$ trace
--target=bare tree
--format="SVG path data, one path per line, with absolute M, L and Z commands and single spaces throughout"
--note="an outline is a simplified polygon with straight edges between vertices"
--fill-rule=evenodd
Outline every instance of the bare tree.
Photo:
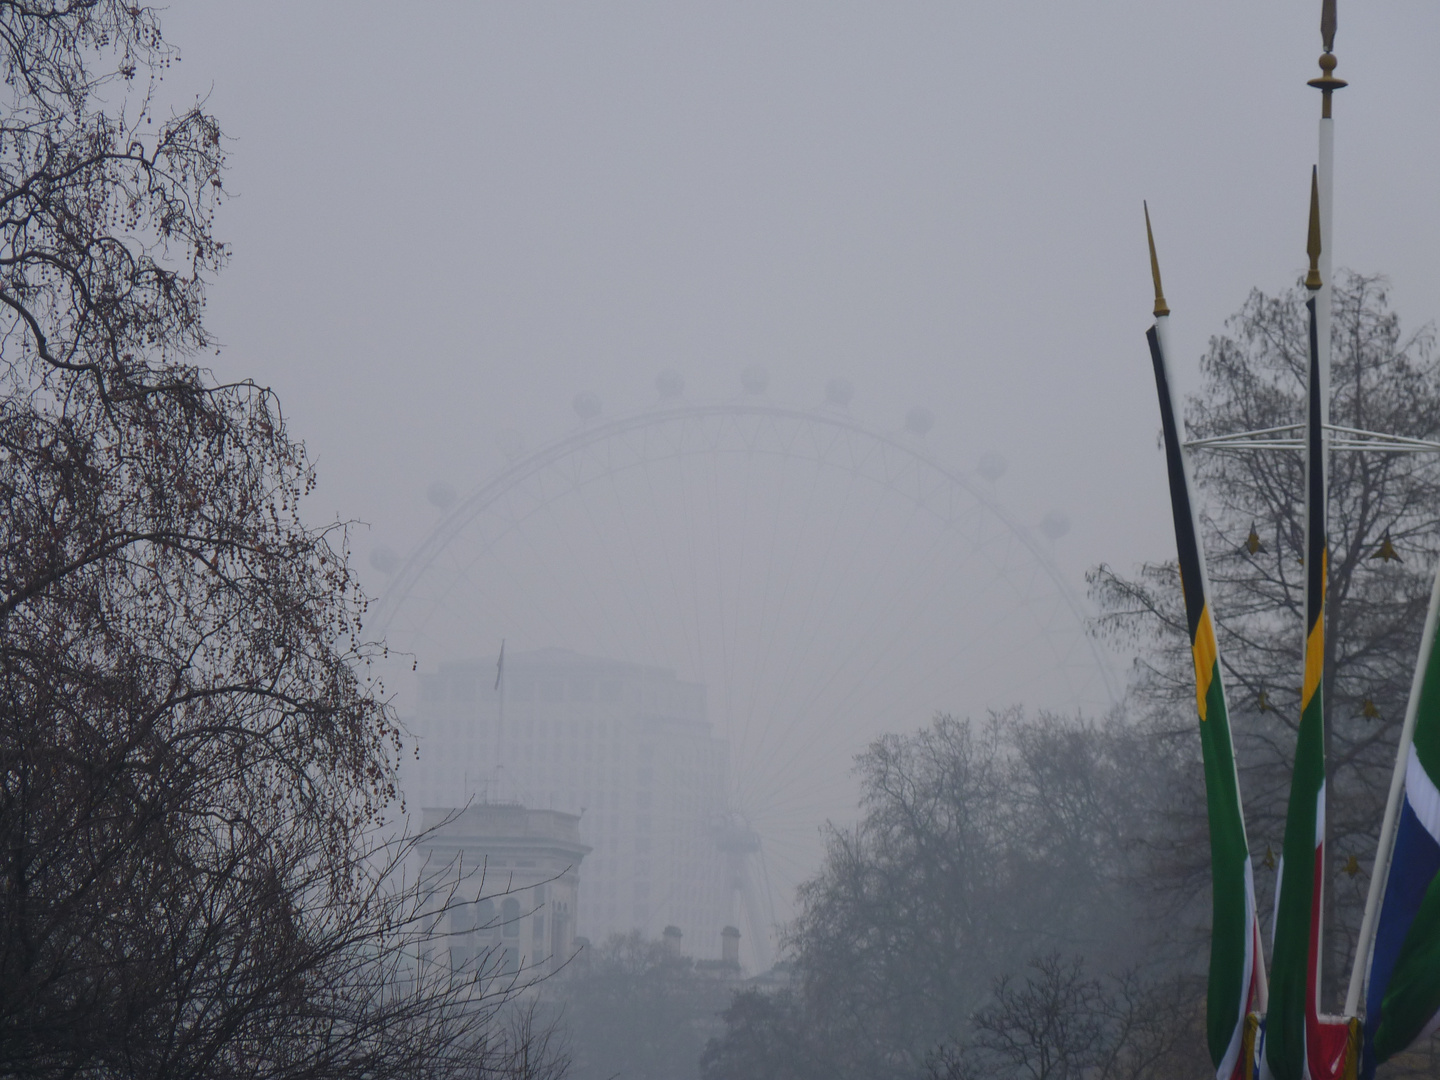
M 706 1050 L 707 1077 L 795 1074 L 795 1046 L 822 1053 L 829 1076 L 919 1076 L 937 1046 L 964 1044 L 974 1016 L 986 1007 L 993 979 L 1018 970 L 1037 952 L 1103 956 L 1106 970 L 1122 969 L 1150 955 L 1151 929 L 1144 916 L 1144 893 L 1136 887 L 1152 813 L 1168 786 L 1170 771 L 1154 741 L 1121 724 L 1049 717 L 1027 718 L 1014 709 L 977 724 L 940 716 L 927 730 L 880 738 L 858 760 L 865 813 L 855 829 L 830 829 L 823 869 L 800 890 L 802 911 L 789 934 L 797 985 L 785 1008 L 732 1008 L 725 1035 Z M 762 1046 L 777 1054 L 773 1073 L 758 1072 L 754 1059 Z
M 1205 1066 L 1195 994 L 1183 978 L 1146 982 L 1134 970 L 1102 978 L 1087 976 L 1083 960 L 1053 953 L 1032 960 L 1022 981 L 1006 975 L 996 981 L 989 1003 L 973 1017 L 972 1034 L 959 1045 L 943 1047 L 929 1062 L 931 1080 L 1073 1080 L 1200 1080 L 1211 1073 Z
M 719 1027 L 719 1014 L 726 1008 L 735 986 L 724 969 L 711 969 L 687 956 L 671 954 L 662 943 L 636 933 L 613 935 L 605 943 L 587 949 L 562 975 L 545 986 L 546 995 L 561 1012 L 573 1064 L 571 1074 L 579 1080 L 600 1080 L 621 1075 L 638 1080 L 685 1080 L 696 1076 L 708 1036 Z
M 366 680 L 365 601 L 351 575 L 344 528 L 309 528 L 299 513 L 314 473 L 269 393 L 248 383 L 217 385 L 190 360 L 210 343 L 202 321 L 206 277 L 222 267 L 226 251 L 210 230 L 225 167 L 220 126 L 199 107 L 158 116 L 156 90 L 174 56 L 151 9 L 109 0 L 0 0 L 0 204 L 0 496 L 6 512 L 0 542 L 0 1072 L 17 1076 L 436 1076 L 534 1070 L 527 1046 L 484 1040 L 499 1006 L 519 988 L 490 969 L 434 970 L 417 960 L 434 914 L 421 883 L 401 878 L 414 838 L 386 838 L 402 736 L 380 689 Z
M 751 989 L 735 994 L 721 1018 L 727 1031 L 723 1037 L 710 1039 L 700 1061 L 702 1080 L 750 1080 L 755 1077 L 770 1080 L 830 1080 L 845 1073 L 837 1060 L 844 1049 L 828 1043 L 823 1032 L 807 1018 L 803 1002 L 788 988 L 772 993 Z

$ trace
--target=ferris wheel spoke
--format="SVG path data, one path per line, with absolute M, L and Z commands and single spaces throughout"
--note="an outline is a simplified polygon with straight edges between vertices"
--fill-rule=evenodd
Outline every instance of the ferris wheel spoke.
M 733 599 L 733 617 L 729 619 L 729 625 L 723 628 L 727 641 L 727 662 L 725 676 L 727 717 L 739 717 L 743 733 L 742 738 L 748 735 L 749 720 L 738 711 L 736 699 L 736 666 L 740 644 L 739 638 L 741 622 L 740 611 L 746 579 L 745 555 L 748 549 L 746 544 L 733 545 L 739 565 L 738 572 L 732 575 L 733 587 L 722 592 L 725 600 Z M 741 511 L 738 523 L 740 536 L 748 536 L 751 526 L 752 492 L 749 484 L 742 485 Z
M 528 622 L 537 619 L 540 625 L 535 628 L 547 630 L 554 635 L 554 640 L 564 640 L 567 630 L 564 617 L 555 607 L 557 598 L 530 593 L 531 603 L 527 604 Z M 510 534 L 519 540 L 521 550 L 528 552 L 534 549 L 534 531 L 536 524 L 535 515 L 543 515 L 554 523 L 553 499 L 547 499 L 540 504 L 530 516 L 515 521 Z M 526 581 L 506 563 L 501 561 L 499 566 L 519 595 L 524 596 Z M 571 612 L 567 613 L 580 620 L 593 639 L 597 632 L 590 624 L 588 614 L 582 610 L 574 610 L 570 603 Z M 568 530 L 560 529 L 560 539 L 568 551 L 570 547 Z M 500 636 L 505 636 L 502 626 Z
M 882 644 L 877 650 L 876 643 L 863 639 L 853 642 L 848 651 L 832 654 L 822 676 L 813 679 L 811 692 L 796 711 L 803 716 L 815 709 L 821 698 L 832 691 L 836 682 L 847 672 L 855 673 L 857 684 L 873 672 L 876 665 L 903 631 L 901 627 L 895 633 L 889 643 Z M 945 540 L 943 534 L 937 536 L 924 556 L 912 563 L 911 578 L 915 578 L 929 568 Z M 863 610 L 869 609 L 871 598 L 878 596 L 889 585 L 879 573 L 871 577 L 869 587 L 857 605 Z M 919 509 L 912 511 L 912 520 L 920 513 Z M 876 616 L 873 623 L 879 625 L 881 620 Z M 865 665 L 857 672 L 856 667 L 861 664 Z
M 847 534 L 848 548 L 844 565 L 838 568 L 833 580 L 847 581 L 863 576 L 859 561 L 868 541 L 872 542 L 880 526 L 880 516 L 872 507 L 863 524 L 863 530 Z M 803 652 L 788 665 L 794 679 L 809 669 L 810 658 L 821 648 L 821 634 L 834 628 L 828 624 L 834 620 L 833 610 L 827 615 L 826 605 L 818 605 L 808 635 L 804 640 Z M 838 665 L 844 662 L 835 657 L 833 647 L 829 655 L 818 658 L 814 676 L 810 679 L 813 687 L 827 686 L 832 680 Z M 863 575 L 866 582 L 863 591 L 855 598 L 855 607 L 863 609 L 880 585 L 881 574 L 870 572 Z M 813 706 L 814 700 L 824 690 L 818 690 L 796 711 L 803 713 Z M 834 528 L 840 528 L 838 520 Z
M 856 489 L 857 474 L 851 469 L 840 472 L 849 478 L 839 512 L 834 515 L 819 558 L 811 575 L 812 585 L 801 606 L 802 622 L 789 637 L 789 654 L 781 665 L 782 679 L 776 698 L 780 701 L 789 700 L 796 684 L 806 669 L 805 663 L 816 646 L 823 623 L 827 616 L 825 605 L 819 602 L 821 589 L 827 579 L 836 577 L 827 571 L 836 552 L 836 543 L 842 533 L 842 523 L 853 505 Z M 853 567 L 855 551 L 852 545 L 847 570 Z M 817 469 L 815 483 L 816 491 L 824 474 Z
M 599 539 L 607 536 L 608 532 L 597 519 L 589 497 L 590 485 L 585 485 L 576 490 L 590 527 L 592 537 Z M 623 580 L 621 569 L 616 560 L 613 546 L 602 541 L 593 545 L 604 552 L 608 579 L 617 582 Z M 630 622 L 634 624 L 643 622 L 636 600 L 637 589 L 626 588 L 618 590 L 620 601 L 630 612 Z M 629 642 L 629 634 L 623 637 L 617 633 L 612 633 L 612 640 Z M 629 537 L 629 523 L 621 510 L 622 526 Z M 623 659 L 632 660 L 637 658 L 630 655 L 628 647 Z M 652 617 L 651 625 L 658 625 L 659 620 Z M 604 473 L 613 480 L 614 471 Z M 605 609 L 609 612 L 609 604 L 604 604 Z M 646 600 L 650 599 L 647 589 Z
M 787 655 L 781 655 L 779 620 L 775 620 L 756 669 L 767 673 L 772 667 L 781 672 L 781 688 L 775 698 L 782 701 L 789 697 L 790 688 L 805 668 L 806 654 L 796 655 L 793 648 L 806 639 L 804 621 L 789 638 L 791 647 Z M 842 532 L 844 515 L 834 516 L 818 547 L 824 552 L 818 561 L 818 569 L 808 575 L 812 581 L 810 592 L 800 609 L 810 616 L 813 624 L 805 649 L 811 651 L 824 621 L 835 614 L 817 601 L 825 578 L 824 569 L 835 550 L 836 541 Z M 812 511 L 819 499 L 822 486 L 837 479 L 844 479 L 845 494 L 841 504 L 848 510 L 857 486 L 857 475 L 852 469 L 831 467 L 829 463 L 818 460 L 810 464 L 811 479 L 806 489 L 806 513 L 801 518 L 805 523 L 819 516 Z M 781 576 L 784 592 L 781 601 L 789 599 L 792 582 L 801 576 L 802 550 L 817 539 L 801 527 L 796 527 L 789 559 Z M 752 715 L 759 715 L 759 676 L 751 708 Z M 779 717 L 769 717 L 771 730 L 782 721 Z
M 785 727 L 771 732 L 772 737 L 766 744 L 766 761 L 770 768 L 786 769 L 813 746 L 817 738 L 834 740 L 836 722 L 859 737 L 848 742 L 837 741 L 846 758 L 858 751 L 884 720 L 894 718 L 884 709 L 873 715 L 863 715 L 855 689 L 865 687 L 876 668 L 888 659 L 892 644 L 879 641 L 870 644 L 865 656 L 840 654 L 826 682 L 817 684 L 808 699 L 785 710 L 791 722 Z M 846 716 L 835 716 L 834 705 L 821 706 L 821 697 L 845 702 Z M 852 688 L 835 694 L 835 683 L 842 672 L 850 680 Z M 904 636 L 905 627 L 898 627 L 893 637 L 898 641 Z
M 626 551 L 635 552 L 639 549 L 639 536 L 631 519 L 631 508 L 619 490 L 618 475 L 612 468 L 606 475 L 609 489 L 609 497 L 618 512 L 624 532 Z M 644 592 L 648 610 L 649 639 L 657 639 L 663 624 L 650 580 L 648 576 L 642 589 L 635 589 L 635 592 Z M 671 579 L 672 602 L 677 602 L 680 597 Z M 621 576 L 621 570 L 615 566 L 615 577 Z M 647 485 L 650 480 L 647 473 Z
M 741 745 L 753 745 L 756 723 L 761 714 L 760 701 L 766 679 L 773 667 L 775 641 L 781 630 L 782 619 L 775 613 L 784 611 L 795 575 L 795 557 L 783 568 L 777 566 L 777 553 L 783 515 L 775 515 L 768 531 L 764 581 L 760 589 L 760 609 L 754 623 L 749 644 L 754 653 L 748 665 L 750 678 L 746 699 L 739 712 L 742 725 Z M 802 530 L 796 529 L 797 547 L 803 535 Z M 780 465 L 782 481 L 786 479 L 784 461 Z M 747 464 L 753 468 L 756 462 L 752 458 Z M 798 500 L 790 504 L 799 508 Z
M 759 652 L 754 663 L 750 665 L 751 671 L 749 699 L 743 710 L 747 726 L 759 710 L 759 700 L 769 667 L 780 619 L 771 617 L 772 598 L 777 609 L 783 610 L 788 596 L 790 583 L 794 580 L 794 556 L 777 578 L 776 556 L 783 515 L 773 515 L 769 531 L 767 556 L 765 560 L 765 578 L 761 591 L 761 606 L 756 633 Z M 801 530 L 796 528 L 797 548 Z

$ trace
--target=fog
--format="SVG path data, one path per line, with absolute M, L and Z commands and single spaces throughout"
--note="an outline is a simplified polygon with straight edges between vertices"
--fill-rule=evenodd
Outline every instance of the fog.
M 272 385 L 320 469 L 311 517 L 358 521 L 351 540 L 382 626 L 405 657 L 389 675 L 402 716 L 420 711 L 413 675 L 472 660 L 492 674 L 502 637 L 516 656 L 551 647 L 665 670 L 705 688 L 708 721 L 728 749 L 728 798 L 763 837 L 781 920 L 794 884 L 816 865 L 819 823 L 854 811 L 847 764 L 874 734 L 921 725 L 938 709 L 973 715 L 1008 705 L 1103 713 L 1127 660 L 1097 653 L 1082 632 L 1086 568 L 1166 556 L 1173 547 L 1144 333 L 1152 301 L 1140 200 L 1148 198 L 1160 248 L 1180 379 L 1194 387 L 1199 353 L 1253 287 L 1284 289 L 1303 270 L 1306 197 L 1318 115 L 1316 3 L 1263 5 L 631 4 L 566 5 L 186 3 L 167 13 L 166 33 L 184 49 L 167 93 L 206 97 L 234 140 L 219 233 L 234 245 L 234 261 L 210 292 L 215 374 Z M 1408 327 L 1433 319 L 1440 290 L 1434 125 L 1440 10 L 1414 1 L 1341 11 L 1335 265 L 1388 273 Z M 538 468 L 531 455 L 569 439 Z

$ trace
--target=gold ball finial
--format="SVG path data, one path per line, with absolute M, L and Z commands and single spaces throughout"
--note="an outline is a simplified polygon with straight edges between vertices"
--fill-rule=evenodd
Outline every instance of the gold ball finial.
M 1322 90 L 1322 118 L 1330 119 L 1332 115 L 1332 92 L 1348 85 L 1346 81 L 1335 77 L 1333 73 L 1338 63 L 1333 53 L 1325 52 L 1319 59 L 1319 65 L 1322 71 L 1322 76 L 1308 81 L 1307 85 Z

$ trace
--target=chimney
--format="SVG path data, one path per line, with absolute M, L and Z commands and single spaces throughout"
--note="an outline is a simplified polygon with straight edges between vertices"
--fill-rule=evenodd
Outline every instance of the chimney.
M 739 953 L 740 931 L 735 926 L 725 926 L 721 932 L 722 942 L 722 963 L 728 966 L 739 967 Z
M 663 942 L 664 954 L 671 958 L 678 958 L 681 954 L 682 931 L 674 925 L 667 925 L 663 931 Z

